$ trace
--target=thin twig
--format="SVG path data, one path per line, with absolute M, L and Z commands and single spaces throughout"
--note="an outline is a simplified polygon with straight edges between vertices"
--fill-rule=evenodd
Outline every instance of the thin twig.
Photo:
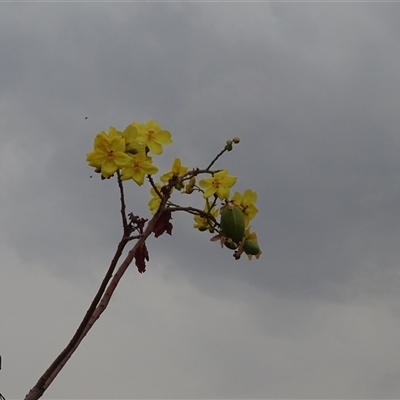
M 160 198 L 161 198 L 162 200 L 163 196 L 159 190 L 158 189 L 154 182 L 154 181 L 151 175 L 147 175 L 147 177 L 152 187 Z
M 212 166 L 218 159 L 220 157 L 227 151 L 227 149 L 225 146 L 224 149 L 219 153 L 217 155 L 211 162 L 207 168 L 205 169 L 208 170 L 209 170 Z
M 174 207 L 168 207 L 168 208 L 171 212 L 180 211 L 184 211 L 193 215 L 199 215 L 204 218 L 206 218 L 212 222 L 213 222 L 214 226 L 215 227 L 219 227 L 220 225 L 215 218 L 215 217 L 208 212 L 192 207 L 172 206 Z
M 125 234 L 128 229 L 128 225 L 126 213 L 126 205 L 124 195 L 124 190 L 123 185 L 120 174 L 119 169 L 117 172 L 117 176 L 118 184 L 120 192 L 121 210 L 121 214 L 123 225 L 123 227 Z

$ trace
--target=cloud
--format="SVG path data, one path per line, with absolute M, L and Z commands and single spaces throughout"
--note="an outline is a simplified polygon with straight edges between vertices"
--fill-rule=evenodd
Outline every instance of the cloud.
M 48 391 L 47 398 L 266 397 L 395 397 L 399 389 L 396 344 L 399 331 L 398 288 L 399 175 L 398 146 L 398 19 L 390 4 L 271 3 L 191 4 L 183 3 L 101 3 L 3 4 L 0 19 L 1 72 L 0 111 L 1 146 L 0 153 L 1 245 L 4 265 L 0 281 L 2 297 L 3 366 L 1 392 L 8 398 L 21 398 L 68 341 L 106 269 L 121 234 L 117 182 L 100 180 L 85 164 L 85 154 L 92 149 L 94 135 L 112 125 L 122 129 L 134 120 L 156 119 L 173 134 L 174 143 L 155 161 L 162 173 L 169 169 L 175 155 L 191 167 L 207 165 L 229 139 L 239 135 L 241 143 L 216 164 L 238 177 L 237 191 L 257 190 L 259 214 L 252 224 L 264 253 L 258 262 L 235 261 L 228 250 L 209 242 L 209 234 L 193 231 L 192 215 L 173 215 L 173 236 L 149 240 L 150 263 L 144 276 L 129 271 L 106 313 Z M 127 186 L 128 210 L 147 217 L 148 191 L 131 184 Z M 29 352 L 32 361 L 19 365 Z

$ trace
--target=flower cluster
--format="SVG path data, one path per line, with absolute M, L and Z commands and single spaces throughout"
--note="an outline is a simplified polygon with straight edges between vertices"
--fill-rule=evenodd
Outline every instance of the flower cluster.
M 87 154 L 87 161 L 89 165 L 95 168 L 96 172 L 99 172 L 103 178 L 108 178 L 114 175 L 118 171 L 120 171 L 122 180 L 132 179 L 139 185 L 143 185 L 145 175 L 151 175 L 158 172 L 158 168 L 153 165 L 152 158 L 148 155 L 149 151 L 159 156 L 163 151 L 162 145 L 172 143 L 171 135 L 169 131 L 162 130 L 157 122 L 152 120 L 144 124 L 138 122 L 134 122 L 126 127 L 123 132 L 118 131 L 115 127 L 110 127 L 108 134 L 104 132 L 100 132 L 95 138 L 94 143 L 94 150 Z
M 217 170 L 210 169 L 224 152 L 232 150 L 234 144 L 239 144 L 239 139 L 228 140 L 224 148 L 205 169 L 195 168 L 191 169 L 187 166 L 182 165 L 180 158 L 175 157 L 170 170 L 160 176 L 160 183 L 155 183 L 152 177 L 158 170 L 149 154 L 160 155 L 163 151 L 163 145 L 172 143 L 170 132 L 162 129 L 156 121 L 150 121 L 145 124 L 137 122 L 130 124 L 121 132 L 111 126 L 108 133 L 100 132 L 95 138 L 93 151 L 87 153 L 87 161 L 103 178 L 111 178 L 116 172 L 120 181 L 132 179 L 139 185 L 143 184 L 146 175 L 151 185 L 150 192 L 151 198 L 148 204 L 152 214 L 164 215 L 159 232 L 171 232 L 172 226 L 166 216 L 177 211 L 186 211 L 194 216 L 194 228 L 216 234 L 211 240 L 220 242 L 222 246 L 234 250 L 234 256 L 237 260 L 244 253 L 251 259 L 253 255 L 258 259 L 261 254 L 256 235 L 251 229 L 250 222 L 258 212 L 256 205 L 257 194 L 248 188 L 242 193 L 236 192 L 230 197 L 230 191 L 237 181 L 237 177 L 229 174 L 227 169 Z M 190 195 L 197 192 L 201 194 L 205 204 L 203 209 L 179 206 L 170 200 L 174 188 L 182 194 Z M 203 179 L 197 180 L 200 175 L 207 175 Z
M 221 244 L 235 251 L 235 258 L 239 258 L 244 251 L 250 260 L 254 256 L 258 259 L 262 253 L 258 245 L 257 235 L 251 231 L 251 227 L 249 223 L 257 214 L 258 210 L 255 204 L 257 200 L 257 193 L 248 189 L 242 194 L 236 191 L 230 201 L 226 196 L 225 201 L 220 208 L 215 205 L 210 208 L 206 205 L 209 214 L 214 215 L 219 212 L 220 216 L 218 235 L 214 236 L 211 241 L 221 241 Z M 196 222 L 195 227 L 202 231 L 208 230 L 214 233 L 216 225 L 210 218 L 203 218 L 201 226 L 199 223 L 200 221 L 195 217 Z M 206 204 L 210 203 L 208 198 Z

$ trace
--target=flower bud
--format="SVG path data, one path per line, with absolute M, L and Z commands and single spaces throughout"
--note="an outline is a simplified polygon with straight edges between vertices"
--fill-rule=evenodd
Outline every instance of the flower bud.
M 233 239 L 228 238 L 224 243 L 224 245 L 228 248 L 232 250 L 234 250 L 238 247 L 236 243 L 231 240 Z
M 233 143 L 238 144 L 240 142 L 240 138 L 236 137 L 232 139 Z
M 231 151 L 233 148 L 232 143 L 233 142 L 229 140 L 226 145 L 225 148 L 227 151 Z
M 176 183 L 174 187 L 178 190 L 181 190 L 184 186 L 184 184 L 183 183 L 179 181 L 179 182 Z
M 189 194 L 193 193 L 194 190 L 193 187 L 192 187 L 188 185 L 187 185 L 184 193 Z
M 190 178 L 189 182 L 186 186 L 186 190 L 184 191 L 188 194 L 190 194 L 194 191 L 194 187 L 196 180 L 196 179 L 194 176 Z

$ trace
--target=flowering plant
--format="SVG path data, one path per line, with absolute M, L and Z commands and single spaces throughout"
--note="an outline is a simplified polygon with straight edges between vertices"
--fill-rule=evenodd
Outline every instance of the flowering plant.
M 227 169 L 213 169 L 215 162 L 226 152 L 232 151 L 234 145 L 240 142 L 239 137 L 228 140 L 223 148 L 215 157 L 206 168 L 184 166 L 179 158 L 175 158 L 170 171 L 165 172 L 160 178 L 160 182 L 155 182 L 154 175 L 160 170 L 153 163 L 153 157 L 163 154 L 163 145 L 172 144 L 171 132 L 165 130 L 155 121 L 150 120 L 146 124 L 134 122 L 126 127 L 124 131 L 119 131 L 114 127 L 110 127 L 108 133 L 102 131 L 95 136 L 93 150 L 86 154 L 87 162 L 103 180 L 116 177 L 120 193 L 121 213 L 123 233 L 113 258 L 98 291 L 71 341 L 50 366 L 26 396 L 24 400 L 35 400 L 41 397 L 72 355 L 88 332 L 106 308 L 121 278 L 134 259 L 139 272 L 144 274 L 149 256 L 146 240 L 153 232 L 156 238 L 165 233 L 172 234 L 172 213 L 182 211 L 192 214 L 194 219 L 194 228 L 202 232 L 208 232 L 214 235 L 210 240 L 220 242 L 221 246 L 230 249 L 237 261 L 244 252 L 250 260 L 254 256 L 258 259 L 261 254 L 256 235 L 251 229 L 250 222 L 258 212 L 256 205 L 257 194 L 249 189 L 242 193 L 236 192 L 230 198 L 230 190 L 236 183 L 237 177 L 229 174 Z M 133 180 L 139 187 L 145 183 L 146 177 L 150 185 L 150 199 L 148 204 L 152 217 L 148 219 L 126 211 L 124 181 Z M 193 207 L 184 207 L 170 200 L 174 191 L 186 196 L 200 194 L 204 202 L 203 210 Z M 117 269 L 117 265 L 127 244 L 136 239 L 136 241 Z M 204 177 L 198 181 L 200 175 Z

